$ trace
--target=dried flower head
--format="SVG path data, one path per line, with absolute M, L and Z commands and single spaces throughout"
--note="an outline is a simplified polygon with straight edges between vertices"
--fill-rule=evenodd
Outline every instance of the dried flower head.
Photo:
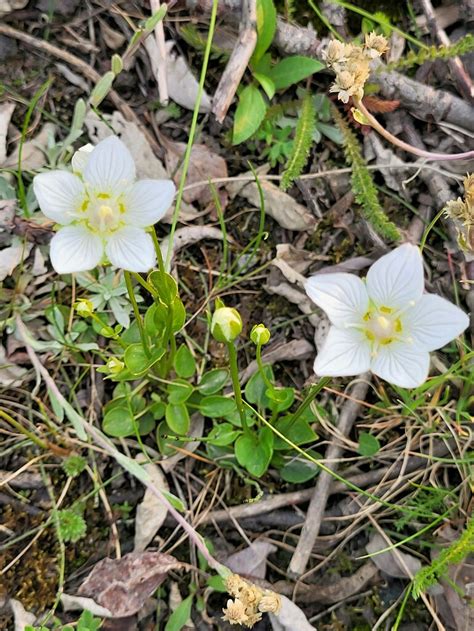
M 231 624 L 246 624 L 248 620 L 248 617 L 246 613 L 246 608 L 244 604 L 238 599 L 234 600 L 230 599 L 227 602 L 227 608 L 223 609 L 224 617 L 223 615 L 223 620 L 228 622 Z
M 465 199 L 466 203 L 471 210 L 471 214 L 474 210 L 474 174 L 468 174 L 463 182 L 465 191 Z
M 324 54 L 328 66 L 332 67 L 336 75 L 335 83 L 331 86 L 330 91 L 338 93 L 338 99 L 347 104 L 350 97 L 363 98 L 364 86 L 370 74 L 370 62 L 388 50 L 387 40 L 382 36 L 374 33 L 366 35 L 364 46 L 352 44 L 344 44 L 335 39 L 330 42 Z
M 386 52 L 387 52 L 389 48 L 387 39 L 383 36 L 373 32 L 365 35 L 365 49 L 366 53 L 369 57 L 373 59 L 380 56 Z
M 465 191 L 464 195 L 464 199 L 460 198 L 448 201 L 444 209 L 447 216 L 453 220 L 458 234 L 458 243 L 462 250 L 470 256 L 474 256 L 474 174 L 468 174 L 463 182 Z
M 282 603 L 280 595 L 272 591 L 266 590 L 260 602 L 258 607 L 260 612 L 266 612 L 278 614 L 281 608 Z

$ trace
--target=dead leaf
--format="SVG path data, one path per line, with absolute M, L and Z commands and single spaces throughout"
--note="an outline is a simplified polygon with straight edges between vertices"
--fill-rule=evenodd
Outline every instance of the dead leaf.
M 139 552 L 144 550 L 153 539 L 165 520 L 168 512 L 167 508 L 156 495 L 148 488 L 146 488 L 144 497 L 141 503 L 137 506 L 135 524 L 134 551 Z M 156 487 L 165 492 L 169 492 L 169 485 L 159 466 L 152 463 L 143 464 L 144 469 L 149 476 Z M 144 462 L 144 458 L 141 454 L 135 459 L 140 462 Z
M 298 306 L 301 311 L 308 316 L 309 322 L 315 327 L 317 326 L 320 320 L 320 316 L 314 313 L 316 308 L 304 291 L 297 288 L 282 279 L 282 274 L 275 270 L 275 274 L 270 273 L 265 289 L 268 293 L 279 295 L 285 298 Z
M 405 169 L 397 168 L 405 163 L 390 149 L 384 146 L 376 134 L 370 134 L 365 136 L 364 140 L 364 144 L 366 152 L 366 158 L 368 161 L 375 159 L 374 165 L 380 167 L 380 172 L 384 179 L 387 186 L 393 190 L 399 192 L 402 196 L 406 197 L 406 192 L 403 186 L 402 182 L 405 176 L 409 171 Z M 394 169 L 386 168 L 388 167 L 398 167 Z
M 327 261 L 331 260 L 331 256 L 322 255 L 299 248 L 295 247 L 290 244 L 285 243 L 276 245 L 276 259 L 285 261 L 290 267 L 300 274 L 305 274 L 311 265 L 316 261 Z
M 36 247 L 34 254 L 34 259 L 33 263 L 32 272 L 33 276 L 39 276 L 47 273 L 47 267 L 45 263 L 45 259 L 39 247 Z
M 72 595 L 63 592 L 61 595 L 61 601 L 64 611 L 77 611 L 86 610 L 91 612 L 94 616 L 103 617 L 112 617 L 112 613 L 106 608 L 99 605 L 91 598 Z
M 21 164 L 23 170 L 37 171 L 46 165 L 47 159 L 45 152 L 51 141 L 54 141 L 55 131 L 55 125 L 51 123 L 45 123 L 38 134 L 33 138 L 25 142 L 23 146 Z M 18 168 L 19 147 L 18 145 L 8 157 L 2 166 L 5 168 Z
M 183 599 L 179 590 L 178 584 L 173 580 L 170 585 L 168 606 L 170 611 L 174 612 L 178 606 L 182 603 Z M 195 626 L 191 618 L 189 618 L 182 627 L 182 631 L 187 631 L 190 629 L 195 629 Z
M 11 275 L 17 266 L 28 257 L 32 244 L 28 243 L 24 243 L 23 239 L 14 236 L 11 246 L 5 248 L 0 251 L 0 281 L 3 281 L 7 276 Z
M 266 562 L 269 555 L 277 550 L 276 546 L 264 541 L 255 541 L 248 547 L 240 551 L 229 556 L 226 563 L 227 567 L 237 574 L 250 577 L 264 579 L 266 574 Z
M 262 354 L 262 361 L 266 364 L 272 365 L 277 362 L 288 361 L 300 361 L 314 354 L 314 347 L 310 342 L 304 339 L 297 339 L 283 344 L 279 343 L 271 346 Z M 241 372 L 239 377 L 241 385 L 244 385 L 249 379 L 258 369 L 258 363 L 254 360 Z
M 262 189 L 265 203 L 265 212 L 284 228 L 295 231 L 312 230 L 316 224 L 316 219 L 306 208 L 297 202 L 288 194 L 282 191 L 270 181 L 262 179 L 259 182 Z M 250 182 L 242 187 L 239 182 L 232 192 L 245 198 L 251 204 L 257 208 L 260 208 L 260 197 L 258 188 L 256 182 Z M 227 187 L 232 196 L 231 187 Z
M 377 554 L 381 550 L 386 549 L 389 545 L 383 536 L 378 533 L 373 533 L 369 542 L 366 546 L 367 553 L 375 555 L 370 557 L 371 561 L 382 571 L 390 576 L 397 578 L 410 578 L 417 573 L 421 566 L 420 560 L 409 554 L 400 551 L 400 549 L 392 550 Z M 400 561 L 398 557 L 402 557 L 403 565 Z
M 171 259 L 171 262 L 179 251 L 190 245 L 205 239 L 223 240 L 224 236 L 223 232 L 219 229 L 211 226 L 199 226 L 187 226 L 176 230 L 173 239 L 173 251 Z M 167 237 L 160 242 L 163 257 L 166 261 L 169 245 L 169 238 Z
M 106 21 L 99 19 L 101 34 L 107 47 L 115 51 L 121 47 L 125 43 L 126 39 L 125 35 L 116 28 L 113 28 L 108 25 Z
M 13 364 L 7 359 L 4 347 L 0 344 L 0 385 L 10 387 L 20 387 L 23 383 L 23 379 L 27 372 L 25 368 Z
M 36 615 L 26 611 L 21 602 L 12 598 L 9 602 L 14 618 L 15 631 L 24 631 L 26 626 L 33 625 L 36 619 Z
M 160 461 L 162 469 L 167 473 L 174 469 L 177 463 L 188 456 L 189 454 L 194 453 L 200 444 L 200 440 L 195 440 L 181 445 L 181 450 L 175 454 Z M 193 437 L 198 437 L 202 436 L 204 428 L 204 419 L 202 415 L 198 413 L 196 413 L 191 416 L 189 435 Z
M 191 203 L 197 201 L 204 205 L 208 204 L 213 198 L 211 189 L 206 180 L 217 178 L 228 178 L 228 173 L 226 161 L 219 155 L 213 152 L 205 144 L 194 144 L 191 151 L 190 159 L 186 181 L 186 186 L 203 181 L 207 183 L 200 186 L 184 191 L 183 198 L 186 202 Z M 175 173 L 174 180 L 177 185 L 180 181 L 182 170 L 180 166 L 186 150 L 186 143 L 171 141 L 162 137 L 161 139 L 166 149 L 166 162 L 168 173 Z M 176 172 L 175 170 L 180 167 Z
M 298 606 L 285 596 L 281 595 L 282 606 L 279 614 L 274 614 L 270 613 L 269 617 L 274 631 L 316 631 L 315 627 L 310 624 L 306 616 Z
M 0 165 L 5 161 L 7 153 L 7 141 L 8 129 L 11 117 L 15 108 L 15 103 L 7 102 L 0 104 Z
M 146 601 L 166 578 L 169 571 L 181 567 L 180 563 L 172 556 L 156 552 L 147 551 L 143 552 L 132 552 L 117 560 L 107 558 L 97 563 L 89 575 L 79 588 L 79 595 L 93 598 L 95 602 L 112 612 L 113 618 L 118 618 L 130 616 L 138 612 Z
M 186 109 L 193 111 L 198 94 L 199 84 L 190 69 L 184 57 L 177 53 L 171 51 L 176 42 L 170 40 L 165 43 L 166 49 L 166 65 L 168 92 L 171 99 Z M 150 58 L 152 65 L 155 64 L 153 71 L 156 77 L 156 59 L 158 59 L 159 53 L 158 47 L 155 39 L 151 36 L 146 39 L 144 44 Z M 199 111 L 202 113 L 207 113 L 211 111 L 211 100 L 208 94 L 204 91 L 202 95 Z
M 29 0 L 0 0 L 0 14 L 5 14 L 17 10 L 22 9 L 28 4 Z

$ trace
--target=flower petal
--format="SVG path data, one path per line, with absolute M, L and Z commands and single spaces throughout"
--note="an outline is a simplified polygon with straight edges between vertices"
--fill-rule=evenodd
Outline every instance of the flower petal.
M 155 264 L 156 258 L 153 243 L 151 236 L 142 229 L 130 226 L 126 226 L 113 234 L 107 239 L 106 249 L 106 253 L 109 260 L 114 266 L 125 270 L 137 272 L 148 272 Z
M 94 149 L 94 145 L 88 143 L 80 148 L 73 154 L 71 161 L 72 169 L 74 173 L 81 175 L 84 170 L 89 159 L 90 155 Z
M 432 294 L 424 294 L 414 307 L 407 311 L 403 317 L 404 325 L 412 338 L 415 347 L 427 351 L 432 351 L 442 347 L 462 333 L 469 325 L 469 318 L 461 309 L 442 297 Z
M 389 383 L 405 388 L 414 388 L 420 386 L 426 381 L 429 371 L 429 352 L 413 348 L 409 343 L 399 343 L 394 343 L 379 347 L 377 355 L 372 361 L 371 368 L 372 372 Z
M 109 191 L 119 192 L 132 184 L 135 178 L 135 165 L 131 154 L 123 142 L 116 136 L 110 136 L 98 143 L 90 155 L 85 166 L 83 174 L 84 180 L 90 185 L 100 192 Z
M 174 183 L 170 180 L 149 180 L 138 181 L 124 199 L 125 210 L 124 220 L 131 225 L 144 228 L 153 225 L 162 218 L 171 205 L 176 189 Z
M 399 308 L 406 307 L 412 301 L 418 300 L 423 295 L 424 283 L 423 263 L 419 248 L 410 244 L 405 244 L 383 256 L 370 267 L 367 276 L 367 290 L 370 297 L 378 306 L 386 306 L 392 308 Z
M 80 178 L 66 171 L 58 170 L 37 174 L 33 180 L 33 186 L 34 192 L 41 210 L 45 216 L 62 225 L 66 225 L 75 219 L 74 214 L 85 193 L 84 186 Z
M 55 235 L 51 241 L 50 254 L 51 261 L 54 268 L 59 274 L 62 274 L 85 271 L 92 269 L 98 265 L 102 258 L 103 254 L 103 244 L 101 238 L 97 235 L 92 233 L 83 226 L 68 226 L 63 228 Z
M 314 365 L 314 370 L 317 375 L 322 376 L 351 376 L 360 374 L 369 370 L 371 357 L 370 352 L 370 345 L 367 339 L 363 333 L 355 329 L 341 329 L 331 326 L 326 339 L 321 350 L 317 356 Z
M 306 292 L 313 302 L 326 312 L 332 324 L 342 327 L 348 324 L 360 323 L 361 319 L 368 309 L 369 303 L 368 295 L 363 281 L 355 275 L 344 273 L 336 273 L 332 274 L 318 274 L 308 279 L 305 285 Z

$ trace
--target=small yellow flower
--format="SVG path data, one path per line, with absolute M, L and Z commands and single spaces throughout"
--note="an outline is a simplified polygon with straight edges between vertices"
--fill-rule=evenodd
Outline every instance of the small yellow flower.
M 74 306 L 77 313 L 84 318 L 89 317 L 93 314 L 94 310 L 94 305 L 90 300 L 86 299 L 79 299 Z
M 107 363 L 107 367 L 108 369 L 111 374 L 117 374 L 122 371 L 125 366 L 124 362 L 117 358 L 113 357 L 112 356 Z

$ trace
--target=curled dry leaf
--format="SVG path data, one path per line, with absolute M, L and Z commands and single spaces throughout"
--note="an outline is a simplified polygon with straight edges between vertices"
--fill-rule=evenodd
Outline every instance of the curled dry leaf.
M 331 257 L 319 254 L 295 247 L 290 244 L 285 243 L 276 245 L 276 259 L 285 261 L 290 268 L 301 274 L 305 274 L 313 263 L 316 261 L 327 261 L 331 260 Z
M 23 145 L 21 161 L 22 169 L 34 171 L 39 170 L 47 164 L 46 150 L 51 140 L 54 140 L 55 130 L 55 125 L 51 123 L 45 123 L 38 134 L 30 140 L 26 141 Z M 18 145 L 8 157 L 2 166 L 6 168 L 18 168 L 19 148 Z
M 138 612 L 146 601 L 166 578 L 170 570 L 179 568 L 181 564 L 172 556 L 158 552 L 146 551 L 144 552 L 132 552 L 119 559 L 114 560 L 106 558 L 96 564 L 92 571 L 79 588 L 79 595 L 95 599 L 96 603 L 112 612 L 113 618 L 118 618 L 130 616 Z
M 364 138 L 365 152 L 365 156 L 368 161 L 375 159 L 375 165 L 380 168 L 380 172 L 385 181 L 386 185 L 390 188 L 400 193 L 404 197 L 408 197 L 402 182 L 410 171 L 398 168 L 391 169 L 390 167 L 399 167 L 405 163 L 389 148 L 384 146 L 376 134 L 369 134 Z
M 265 578 L 267 557 L 272 553 L 276 551 L 276 546 L 264 541 L 255 541 L 249 546 L 238 552 L 233 554 L 227 559 L 226 566 L 236 574 L 246 576 L 250 576 L 254 578 Z
M 226 161 L 219 155 L 213 152 L 205 144 L 194 144 L 191 151 L 189 164 L 186 181 L 186 186 L 199 182 L 207 182 L 208 179 L 228 177 L 228 173 Z M 169 173 L 174 173 L 174 181 L 178 185 L 182 174 L 181 164 L 186 150 L 186 143 L 172 141 L 161 136 L 161 140 L 165 146 L 166 152 L 166 164 Z M 191 203 L 197 201 L 204 205 L 209 203 L 213 199 L 211 189 L 208 183 L 184 191 L 183 198 L 186 202 Z M 217 183 L 216 188 L 220 187 Z
M 24 631 L 26 627 L 31 625 L 35 623 L 36 618 L 35 614 L 28 612 L 24 607 L 21 602 L 15 599 L 10 599 L 9 604 L 13 614 L 14 620 L 14 631 Z
M 381 550 L 385 550 L 389 545 L 383 536 L 378 533 L 374 533 L 371 537 L 369 542 L 366 546 L 367 553 L 375 555 L 370 557 L 371 561 L 382 571 L 390 576 L 398 578 L 410 578 L 414 576 L 421 567 L 421 562 L 415 557 L 409 554 L 402 552 L 398 549 L 377 553 Z M 400 556 L 402 560 L 400 563 Z
M 166 42 L 167 56 L 166 63 L 168 90 L 170 98 L 183 107 L 192 111 L 194 110 L 195 105 L 198 94 L 199 84 L 197 80 L 192 73 L 183 56 L 171 51 L 175 44 L 173 41 Z M 207 113 L 211 111 L 211 99 L 207 93 L 203 91 L 202 97 L 199 110 L 202 113 Z M 153 41 L 157 49 L 156 41 L 150 36 L 146 41 Z
M 32 244 L 28 243 L 24 243 L 22 239 L 15 237 L 14 238 L 11 246 L 3 249 L 0 252 L 0 281 L 3 281 L 7 276 L 11 275 L 17 266 L 28 257 Z
M 4 347 L 0 344 L 0 385 L 10 387 L 19 387 L 23 384 L 23 379 L 27 372 L 25 368 L 13 364 L 7 359 Z
M 312 230 L 316 224 L 316 219 L 306 208 L 297 202 L 288 194 L 280 190 L 280 188 L 271 182 L 260 178 L 259 182 L 263 193 L 265 204 L 265 212 L 284 228 L 295 231 Z M 226 186 L 231 196 L 238 195 L 246 199 L 249 203 L 257 208 L 260 208 L 260 196 L 258 187 L 256 183 L 252 182 L 242 185 L 242 182 L 235 182 L 234 184 Z
M 219 229 L 211 226 L 199 226 L 187 226 L 176 230 L 173 241 L 173 251 L 171 261 L 173 260 L 177 252 L 190 245 L 205 239 L 223 240 L 224 236 L 223 232 Z M 163 258 L 166 259 L 169 245 L 169 239 L 167 236 L 161 243 Z
M 137 507 L 136 513 L 135 524 L 134 551 L 143 551 L 153 539 L 165 520 L 168 512 L 167 508 L 153 492 L 148 488 L 146 488 L 144 498 Z M 144 469 L 149 476 L 156 487 L 165 492 L 169 492 L 169 486 L 165 477 L 158 465 L 151 463 L 143 464 Z M 140 463 L 145 460 L 141 454 L 136 458 Z
M 7 140 L 8 128 L 13 112 L 15 108 L 15 103 L 7 102 L 0 104 L 0 165 L 5 161 L 7 153 Z
M 270 613 L 269 616 L 274 631 L 316 631 L 315 627 L 310 624 L 307 618 L 300 608 L 288 598 L 286 596 L 280 595 L 282 605 L 279 614 Z
M 66 593 L 62 593 L 61 597 L 61 601 L 64 611 L 77 611 L 86 610 L 91 612 L 95 616 L 108 618 L 113 616 L 112 614 L 108 609 L 97 604 L 92 598 L 70 595 Z

